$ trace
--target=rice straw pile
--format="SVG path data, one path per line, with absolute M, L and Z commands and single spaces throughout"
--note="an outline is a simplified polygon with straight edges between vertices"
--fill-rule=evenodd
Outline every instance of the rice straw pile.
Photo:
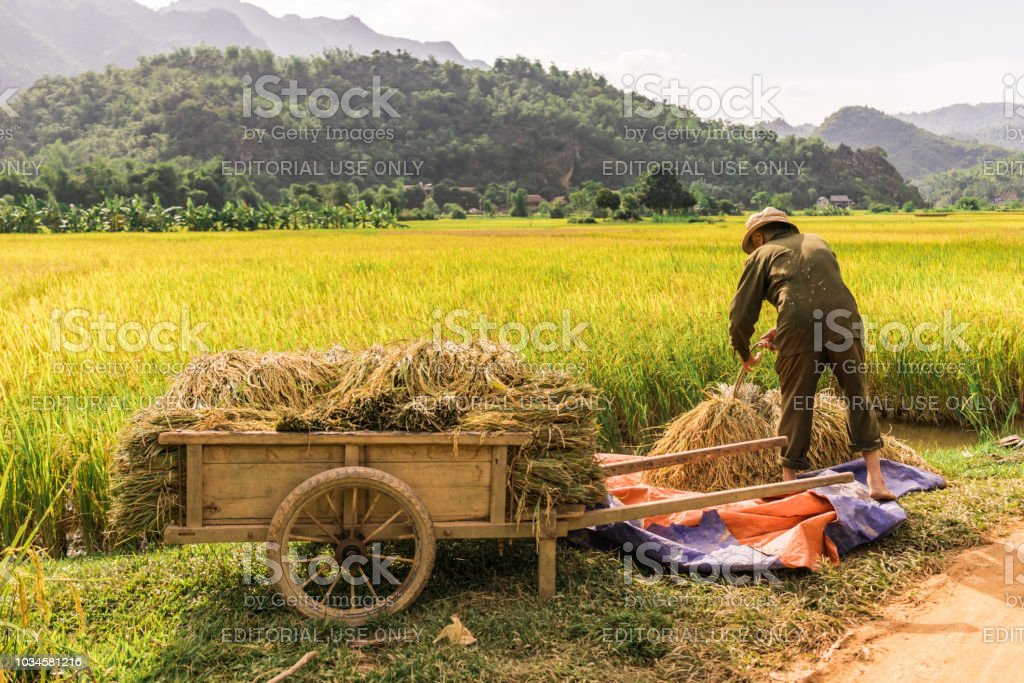
M 176 429 L 243 431 L 519 431 L 531 433 L 530 441 L 514 453 L 509 476 L 509 507 L 518 520 L 526 512 L 566 504 L 593 504 L 605 498 L 603 474 L 592 458 L 596 448 L 598 392 L 567 373 L 535 370 L 512 351 L 483 341 L 461 345 L 449 342 L 415 341 L 370 348 L 356 354 L 339 347 L 323 352 L 268 353 L 232 351 L 202 356 L 177 376 L 158 405 L 135 414 L 125 429 L 116 452 L 110 529 L 116 543 L 157 537 L 166 525 L 178 519 L 180 509 L 179 448 L 158 445 L 159 433 Z
M 719 385 L 709 394 L 708 399 L 670 423 L 664 435 L 652 448 L 649 455 L 657 455 L 775 436 L 781 408 L 781 393 L 777 390 L 764 391 L 752 383 L 744 383 L 734 393 L 731 385 Z M 776 450 L 730 456 L 646 472 L 644 482 L 684 490 L 705 492 L 764 484 L 781 480 L 781 471 Z M 841 397 L 828 389 L 816 395 L 809 459 L 813 470 L 841 464 L 853 459 L 848 448 L 847 421 Z M 907 444 L 885 434 L 881 457 L 929 470 L 928 465 Z

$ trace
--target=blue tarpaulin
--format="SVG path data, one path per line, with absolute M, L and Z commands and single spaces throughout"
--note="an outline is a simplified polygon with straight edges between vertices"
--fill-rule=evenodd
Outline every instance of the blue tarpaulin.
M 860 459 L 802 476 L 852 472 L 857 480 L 849 484 L 828 486 L 775 499 L 746 502 L 640 520 L 610 524 L 578 531 L 569 536 L 573 542 L 604 550 L 620 550 L 646 563 L 716 572 L 725 566 L 731 571 L 752 571 L 790 567 L 814 568 L 823 557 L 834 562 L 854 548 L 885 536 L 907 519 L 904 509 L 896 502 L 878 503 L 867 494 L 865 463 Z M 940 475 L 884 459 L 881 464 L 888 486 L 897 496 L 944 487 L 946 482 Z M 685 497 L 693 494 L 643 485 L 638 474 L 609 478 L 609 508 L 634 502 Z

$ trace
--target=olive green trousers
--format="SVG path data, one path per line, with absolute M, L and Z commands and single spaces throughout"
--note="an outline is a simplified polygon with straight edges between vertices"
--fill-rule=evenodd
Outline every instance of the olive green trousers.
M 880 448 L 882 444 L 879 427 L 867 389 L 867 366 L 861 341 L 852 341 L 845 350 L 837 351 L 827 349 L 777 357 L 775 367 L 779 377 L 782 402 L 778 434 L 789 438 L 788 446 L 782 449 L 781 463 L 783 467 L 801 470 L 809 469 L 808 453 L 810 449 L 815 395 L 819 379 L 827 368 L 833 373 L 844 395 L 846 406 L 850 454 L 866 452 Z

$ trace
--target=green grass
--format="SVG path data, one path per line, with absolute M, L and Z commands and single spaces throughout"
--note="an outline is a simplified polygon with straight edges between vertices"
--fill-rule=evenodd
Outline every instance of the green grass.
M 949 476 L 960 478 L 970 478 L 974 479 L 993 478 L 1013 479 L 1024 478 L 1024 453 L 1005 450 L 988 441 L 974 448 L 957 450 L 953 449 L 941 450 L 929 453 L 929 460 Z
M 321 655 L 291 680 L 450 681 L 617 681 L 650 680 L 734 681 L 763 680 L 769 671 L 796 662 L 809 662 L 853 624 L 873 616 L 891 596 L 910 590 L 926 576 L 939 571 L 952 553 L 982 542 L 987 531 L 1012 519 L 1024 507 L 1024 482 L 1010 469 L 952 481 L 948 489 L 904 498 L 910 520 L 889 537 L 853 553 L 834 569 L 777 572 L 780 581 L 741 586 L 695 581 L 638 580 L 626 584 L 619 558 L 566 545 L 558 547 L 559 595 L 547 604 L 534 598 L 535 556 L 531 542 L 519 542 L 500 550 L 495 542 L 442 542 L 434 575 L 424 594 L 409 611 L 368 626 L 364 634 L 305 620 L 271 604 L 273 589 L 245 583 L 246 563 L 258 561 L 259 545 L 164 548 L 128 555 L 96 555 L 45 563 L 51 618 L 35 612 L 29 626 L 40 634 L 35 651 L 90 655 L 97 680 L 267 680 L 313 649 Z M 467 648 L 431 642 L 455 613 L 479 640 Z M 410 636 L 414 641 L 355 650 L 345 644 L 352 636 Z M 936 453 L 927 457 L 948 473 L 959 471 L 954 453 Z M 79 617 L 70 588 L 79 590 L 84 613 Z

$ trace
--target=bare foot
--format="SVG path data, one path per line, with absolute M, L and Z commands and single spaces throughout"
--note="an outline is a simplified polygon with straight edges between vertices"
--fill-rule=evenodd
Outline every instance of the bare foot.
M 897 498 L 887 487 L 884 486 L 880 487 L 869 487 L 871 497 L 878 502 L 884 502 L 895 501 Z
M 888 489 L 880 464 L 880 450 L 863 453 L 867 471 L 867 482 L 871 497 L 877 501 L 881 502 L 892 501 L 896 500 L 896 496 Z

